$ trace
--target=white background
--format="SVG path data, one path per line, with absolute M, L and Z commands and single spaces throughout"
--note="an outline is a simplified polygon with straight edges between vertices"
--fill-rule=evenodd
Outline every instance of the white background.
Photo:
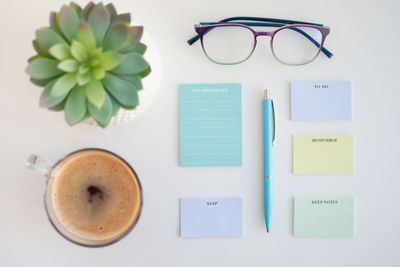
M 49 12 L 60 8 L 65 1 L 57 0 L 17 1 L 2 0 L 0 11 L 0 78 L 1 159 L 0 178 L 0 266 L 302 266 L 400 266 L 400 180 L 399 173 L 400 131 L 399 44 L 400 38 L 399 1 L 366 1 L 334 0 L 290 1 L 249 0 L 245 1 L 170 1 L 128 0 L 114 1 L 119 12 L 132 12 L 133 19 L 142 23 L 152 36 L 159 48 L 164 68 L 159 94 L 145 113 L 129 124 L 104 130 L 86 124 L 70 127 L 66 124 L 61 113 L 55 113 L 37 107 L 41 89 L 31 84 L 24 70 L 28 59 L 34 52 L 31 44 L 36 28 L 47 25 Z M 93 249 L 73 245 L 57 234 L 48 221 L 43 206 L 44 178 L 24 168 L 25 160 L 33 151 L 55 160 L 72 151 L 86 147 L 102 147 L 118 153 L 132 164 L 140 177 L 144 190 L 144 209 L 138 225 L 125 239 L 109 247 Z M 220 66 L 207 61 L 198 44 L 190 48 L 185 41 L 194 34 L 193 25 L 200 21 L 220 19 L 237 15 L 261 16 L 320 22 L 332 27 L 325 46 L 335 54 L 330 60 L 321 55 L 311 64 L 300 67 L 283 66 L 274 60 L 266 44 L 260 41 L 254 55 L 249 61 L 237 66 Z M 178 83 L 241 82 L 243 87 L 243 166 L 204 168 L 178 167 Z M 240 196 L 244 202 L 244 234 L 243 238 L 185 239 L 179 238 L 179 197 Z M 294 195 L 353 195 L 356 200 L 355 236 L 346 238 L 296 238 L 292 236 L 292 203 Z M 291 169 L 291 135 L 297 133 L 350 133 L 355 135 L 355 173 L 351 175 L 293 175 Z M 289 84 L 290 80 L 353 80 L 353 120 L 344 122 L 294 122 L 290 120 Z M 271 233 L 267 234 L 264 227 L 262 200 L 261 90 L 266 87 L 272 91 L 277 112 L 277 141 L 275 147 L 274 208 Z

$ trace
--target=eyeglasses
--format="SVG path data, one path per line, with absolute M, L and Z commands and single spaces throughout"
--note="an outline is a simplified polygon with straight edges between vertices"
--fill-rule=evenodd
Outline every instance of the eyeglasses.
M 233 17 L 216 22 L 204 22 L 195 25 L 195 31 L 199 34 L 188 40 L 188 44 L 191 45 L 200 39 L 202 48 L 207 57 L 213 62 L 218 64 L 229 65 L 238 64 L 244 62 L 251 56 L 255 49 L 257 42 L 257 37 L 262 36 L 267 36 L 271 37 L 270 44 L 273 56 L 281 63 L 294 66 L 307 64 L 314 60 L 321 52 L 330 58 L 334 55 L 323 46 L 326 38 L 330 31 L 330 28 L 321 24 L 288 20 L 252 17 Z M 256 31 L 249 27 L 278 27 L 273 31 Z

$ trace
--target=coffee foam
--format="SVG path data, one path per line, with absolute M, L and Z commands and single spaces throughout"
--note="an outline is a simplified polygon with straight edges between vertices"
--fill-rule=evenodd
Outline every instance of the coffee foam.
M 140 187 L 135 175 L 131 170 L 127 164 L 117 157 L 106 152 L 93 150 L 89 150 L 76 153 L 68 157 L 61 162 L 54 178 L 51 188 L 47 188 L 50 195 L 50 200 L 57 218 L 62 225 L 70 232 L 78 236 L 83 239 L 92 240 L 112 240 L 120 238 L 132 227 L 140 213 L 141 201 L 141 196 Z

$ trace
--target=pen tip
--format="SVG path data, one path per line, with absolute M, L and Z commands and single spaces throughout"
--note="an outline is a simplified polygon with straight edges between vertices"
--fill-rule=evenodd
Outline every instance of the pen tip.
M 264 98 L 267 99 L 269 98 L 268 90 L 266 89 L 264 89 Z
M 269 229 L 267 229 L 267 233 L 269 233 Z

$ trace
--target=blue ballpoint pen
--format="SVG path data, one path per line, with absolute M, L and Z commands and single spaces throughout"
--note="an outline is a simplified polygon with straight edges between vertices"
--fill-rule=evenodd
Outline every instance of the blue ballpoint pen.
M 264 159 L 263 157 L 264 173 L 264 212 L 266 228 L 268 233 L 270 229 L 270 225 L 272 206 L 272 189 L 271 185 L 272 175 L 272 146 L 275 139 L 275 114 L 274 109 L 273 100 L 268 97 L 268 91 L 264 89 L 263 110 L 263 151 Z

